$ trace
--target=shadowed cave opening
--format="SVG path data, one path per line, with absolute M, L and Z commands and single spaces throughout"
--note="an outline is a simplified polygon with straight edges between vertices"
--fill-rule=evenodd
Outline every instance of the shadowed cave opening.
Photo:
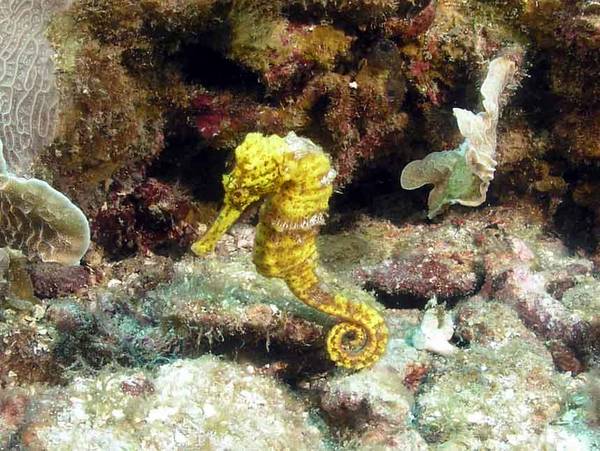
M 400 187 L 399 176 L 404 165 L 410 160 L 422 157 L 428 153 L 447 149 L 431 148 L 433 143 L 421 142 L 422 125 L 418 94 L 409 86 L 402 109 L 411 116 L 411 129 L 407 134 L 405 150 L 392 149 L 390 153 L 363 163 L 353 180 L 346 186 L 336 191 L 330 200 L 330 218 L 322 233 L 331 233 L 350 228 L 361 214 L 389 220 L 396 225 L 403 224 L 410 216 L 425 215 L 429 190 L 425 188 L 413 191 L 405 191 Z M 176 183 L 189 191 L 193 198 L 201 202 L 221 202 L 223 195 L 221 179 L 231 158 L 231 152 L 212 148 L 205 143 L 193 125 L 193 112 L 178 111 L 168 119 L 165 132 L 165 148 L 149 169 L 147 174 L 169 183 Z M 270 103 L 266 96 L 266 89 L 256 74 L 225 57 L 219 50 L 208 47 L 201 35 L 194 42 L 184 43 L 178 51 L 170 57 L 187 83 L 211 90 L 226 90 L 243 95 L 263 103 Z M 549 65 L 547 55 L 532 55 L 527 75 L 518 92 L 511 100 L 512 107 L 521 109 L 534 127 L 550 127 L 557 118 L 556 99 L 549 93 Z M 575 204 L 567 193 L 555 215 L 556 231 L 570 248 L 591 252 L 597 244 L 592 232 L 594 219 L 593 210 Z M 451 95 L 440 108 L 451 110 L 452 106 L 471 108 L 479 104 L 478 85 L 469 79 L 475 75 L 465 72 L 465 80 L 458 88 L 450 91 Z M 565 175 L 568 183 L 588 172 L 570 168 Z M 451 131 L 456 127 L 450 112 L 443 127 Z M 487 202 L 497 203 L 493 185 Z M 315 115 L 323 105 L 317 103 Z M 320 142 L 326 148 L 332 143 Z M 319 126 L 317 121 L 311 127 Z

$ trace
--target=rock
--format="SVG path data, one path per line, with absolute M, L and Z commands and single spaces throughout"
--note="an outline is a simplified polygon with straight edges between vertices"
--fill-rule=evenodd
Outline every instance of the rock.
M 564 382 L 555 372 L 551 357 L 542 344 L 522 341 L 517 336 L 504 342 L 488 346 L 474 344 L 468 349 L 463 349 L 439 364 L 431 373 L 416 400 L 416 405 L 418 429 L 426 440 L 440 444 L 448 449 L 506 449 L 528 443 L 553 421 L 558 418 L 563 398 Z
M 411 443 L 415 444 L 416 449 L 422 449 L 426 446 L 418 433 L 409 427 L 414 401 L 414 393 L 428 372 L 431 356 L 427 353 L 413 348 L 405 338 L 418 326 L 418 311 L 387 310 L 386 321 L 390 331 L 390 339 L 386 354 L 371 368 L 351 374 L 341 370 L 333 377 L 309 384 L 309 389 L 318 395 L 320 406 L 331 424 L 342 438 L 360 447 L 380 447 L 393 449 L 394 444 L 398 444 L 402 438 L 411 437 Z
M 54 263 L 37 263 L 29 266 L 28 271 L 32 281 L 35 295 L 41 299 L 54 298 L 76 293 L 86 289 L 93 281 L 92 275 L 89 268 L 78 266 L 66 266 Z
M 179 360 L 159 368 L 154 372 L 127 370 L 100 373 L 96 378 L 79 378 L 63 388 L 51 389 L 39 395 L 34 410 L 21 434 L 29 447 L 55 449 L 77 448 L 83 450 L 91 450 L 103 447 L 111 448 L 160 450 L 169 448 L 190 449 L 283 449 L 314 450 L 325 449 L 324 438 L 321 432 L 309 417 L 307 407 L 292 395 L 286 387 L 263 376 L 254 374 L 253 367 L 244 367 L 208 355 L 195 360 Z
M 394 307 L 401 307 L 404 300 L 411 301 L 418 300 L 423 301 L 435 296 L 441 300 L 454 299 L 472 294 L 478 289 L 479 282 L 475 267 L 474 255 L 465 254 L 437 252 L 432 249 L 417 248 L 408 255 L 401 255 L 386 261 L 371 269 L 357 272 L 367 287 L 389 295 L 390 301 Z

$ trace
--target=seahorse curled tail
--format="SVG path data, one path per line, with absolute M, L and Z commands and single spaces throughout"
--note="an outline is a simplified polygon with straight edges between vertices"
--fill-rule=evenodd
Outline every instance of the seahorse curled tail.
M 338 294 L 333 296 L 322 287 L 312 265 L 308 264 L 301 268 L 295 268 L 295 272 L 284 278 L 291 291 L 304 303 L 322 312 L 335 317 L 341 321 L 330 329 L 327 338 L 326 345 L 329 356 L 337 365 L 353 369 L 359 369 L 371 366 L 384 354 L 388 338 L 388 329 L 382 316 L 373 308 L 363 303 L 353 302 Z

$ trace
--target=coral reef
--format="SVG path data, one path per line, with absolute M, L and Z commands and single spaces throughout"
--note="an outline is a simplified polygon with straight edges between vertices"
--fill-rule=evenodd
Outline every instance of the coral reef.
M 548 341 L 548 345 L 559 366 L 577 373 L 596 364 L 593 341 L 598 318 L 595 291 L 594 263 L 588 259 L 570 255 L 569 250 L 557 239 L 543 238 L 544 218 L 540 210 L 535 210 L 531 205 L 519 207 L 513 204 L 486 213 L 460 214 L 460 218 L 453 215 L 436 225 L 410 224 L 397 228 L 389 224 L 381 224 L 367 219 L 360 226 L 367 237 L 381 237 L 379 242 L 390 243 L 379 250 L 377 259 L 362 260 L 359 267 L 352 270 L 366 287 L 381 290 L 378 298 L 388 306 L 424 306 L 427 298 L 422 293 L 439 296 L 451 304 L 471 294 L 503 302 L 512 307 L 529 328 L 535 331 L 541 339 Z M 447 268 L 441 266 L 437 275 L 428 261 L 443 260 L 447 254 L 453 254 L 457 262 L 471 262 L 477 282 L 473 291 L 447 298 Z M 378 263 L 414 250 L 426 256 L 424 262 L 408 261 L 404 270 L 398 273 L 396 266 Z M 423 271 L 424 279 L 421 285 L 409 285 L 416 280 L 413 274 Z M 380 285 L 387 278 L 393 281 L 387 285 Z M 428 232 L 423 234 L 424 226 Z
M 382 39 L 366 52 L 361 64 L 352 74 L 341 74 L 336 72 L 318 73 L 303 86 L 301 92 L 285 101 L 280 108 L 259 104 L 249 99 L 234 98 L 231 93 L 215 95 L 202 93 L 193 101 L 197 108 L 197 126 L 203 137 L 216 146 L 230 146 L 241 138 L 246 133 L 257 129 L 269 132 L 283 133 L 291 129 L 304 129 L 312 135 L 319 129 L 320 140 L 331 144 L 332 161 L 338 175 L 335 182 L 339 186 L 347 185 L 358 173 L 361 164 L 390 153 L 390 147 L 401 142 L 408 123 L 407 114 L 400 111 L 406 91 L 406 82 L 403 74 L 396 70 L 401 63 L 398 52 L 392 42 Z
M 256 246 L 253 260 L 259 273 L 265 276 L 283 279 L 294 294 L 303 302 L 342 321 L 330 330 L 327 337 L 327 350 L 332 360 L 337 364 L 348 368 L 359 369 L 372 365 L 384 353 L 387 340 L 387 329 L 384 321 L 377 311 L 367 305 L 351 302 L 341 295 L 333 295 L 321 286 L 316 271 L 317 248 L 316 241 L 319 226 L 323 223 L 332 191 L 331 184 L 336 174 L 330 167 L 329 160 L 320 148 L 311 141 L 291 133 L 283 139 L 275 135 L 267 137 L 257 134 L 249 134 L 235 152 L 235 166 L 232 172 L 224 176 L 225 204 L 216 221 L 201 239 L 192 246 L 193 252 L 200 256 L 214 249 L 216 242 L 250 204 L 268 196 L 261 209 L 256 237 Z
M 294 24 L 278 15 L 276 3 L 271 4 L 246 0 L 234 0 L 228 15 L 228 20 L 231 26 L 230 46 L 227 53 L 228 57 L 240 63 L 254 72 L 260 74 L 262 81 L 270 92 L 276 92 L 289 87 L 291 83 L 304 76 L 303 73 L 317 71 L 321 69 L 332 70 L 337 59 L 348 54 L 352 39 L 342 31 L 330 25 Z
M 434 295 L 444 300 L 453 299 L 471 294 L 477 291 L 480 281 L 475 254 L 466 252 L 458 255 L 453 251 L 448 253 L 440 252 L 429 252 L 424 246 L 415 246 L 414 248 L 400 252 L 374 267 L 362 269 L 357 272 L 359 279 L 365 281 L 369 287 L 378 291 L 382 295 L 392 296 L 396 299 L 417 299 L 423 301 Z
M 399 447 L 408 443 L 419 449 L 463 443 L 501 447 L 513 442 L 528 443 L 521 432 L 542 443 L 576 443 L 585 450 L 598 440 L 589 426 L 587 385 L 594 354 L 593 331 L 582 326 L 597 317 L 589 260 L 569 255 L 556 238 L 545 235 L 541 213 L 526 205 L 479 211 L 451 212 L 424 237 L 422 224 L 398 226 L 366 217 L 348 233 L 320 236 L 323 282 L 359 300 L 368 300 L 368 295 L 356 287 L 355 273 L 365 267 L 374 266 L 394 252 L 421 237 L 421 245 L 449 253 L 452 245 L 457 256 L 473 254 L 470 259 L 490 258 L 479 270 L 485 282 L 474 296 L 462 295 L 458 304 L 444 307 L 454 318 L 456 336 L 449 343 L 461 344 L 456 351 L 442 357 L 417 347 L 419 332 L 436 330 L 437 307 L 426 314 L 417 310 L 383 310 L 390 333 L 387 351 L 372 367 L 351 374 L 341 371 L 332 371 L 322 350 L 325 332 L 333 320 L 298 302 L 281 280 L 257 275 L 252 260 L 253 226 L 242 223 L 231 229 L 217 247 L 217 252 L 202 259 L 185 258 L 173 267 L 171 259 L 164 257 L 135 258 L 103 266 L 104 277 L 77 297 L 45 301 L 37 316 L 3 312 L 6 328 L 1 335 L 17 354 L 7 365 L 8 387 L 27 385 L 29 380 L 47 381 L 49 377 L 81 381 L 85 390 L 101 378 L 115 381 L 115 396 L 102 396 L 113 412 L 138 399 L 151 400 L 157 395 L 155 373 L 174 358 L 173 366 L 188 365 L 181 359 L 212 351 L 237 360 L 243 368 L 250 366 L 265 379 L 281 378 L 290 382 L 299 395 L 317 402 L 317 410 L 327 423 L 336 442 L 346 447 Z M 36 417 L 18 415 L 18 405 L 44 406 L 59 412 L 72 412 L 71 402 L 50 387 L 51 399 L 24 394 L 18 386 L 2 393 L 14 413 L 6 430 L 18 443 L 34 436 L 21 433 L 38 431 Z M 555 327 L 553 342 L 546 341 L 547 331 L 557 324 L 548 313 L 565 299 L 564 309 L 583 318 L 580 329 L 588 332 L 573 339 L 567 327 Z M 538 282 L 516 287 L 509 297 L 501 274 L 516 266 L 516 261 L 537 262 L 528 269 Z M 562 297 L 553 304 L 536 304 L 533 312 L 523 310 L 511 298 L 527 301 L 540 287 Z M 557 364 L 555 343 L 562 343 L 563 353 L 579 360 L 579 376 L 572 378 L 573 366 Z M 82 423 L 54 423 L 43 423 L 43 431 L 81 431 Z M 97 380 L 83 373 L 117 362 L 134 368 L 122 371 L 105 368 Z M 102 422 L 93 423 L 112 441 L 121 421 L 109 415 L 111 428 L 105 429 Z M 505 415 L 489 409 L 488 396 L 503 402 Z M 220 383 L 206 372 L 195 380 L 218 387 Z M 24 341 L 9 338 L 26 331 L 30 334 Z M 191 405 L 180 410 L 182 416 L 192 415 Z M 543 415 L 536 411 L 524 418 L 534 405 L 540 407 Z M 502 398 L 507 382 L 512 398 Z M 372 246 L 375 236 L 381 237 L 383 245 Z M 434 416 L 435 411 L 448 411 L 447 416 Z M 489 424 L 497 425 L 499 434 L 492 433 Z M 530 385 L 533 373 L 540 385 Z M 67 385 L 65 391 L 80 385 Z
M 114 177 L 123 186 L 131 186 L 151 161 L 164 147 L 164 128 L 169 110 L 180 110 L 188 106 L 189 95 L 182 83 L 180 74 L 169 59 L 180 42 L 193 31 L 198 32 L 210 26 L 210 15 L 215 2 L 190 0 L 182 2 L 138 1 L 108 1 L 98 5 L 95 1 L 76 1 L 64 14 L 54 16 L 48 31 L 51 41 L 57 50 L 56 63 L 61 99 L 56 136 L 53 143 L 41 156 L 56 182 L 56 186 L 77 200 L 85 211 L 95 211 L 105 200 L 106 189 Z
M 408 160 L 398 154 L 422 155 L 421 140 L 429 142 L 428 148 L 452 145 L 451 126 L 443 105 L 459 102 L 460 84 L 470 79 L 507 44 L 547 50 L 549 70 L 535 54 L 530 63 L 532 76 L 542 85 L 546 80 L 567 113 L 548 123 L 551 134 L 546 146 L 571 150 L 563 155 L 578 165 L 594 159 L 594 106 L 583 102 L 580 86 L 589 86 L 598 58 L 594 58 L 596 11 L 585 2 L 563 7 L 547 2 L 537 7 L 513 1 L 497 4 L 472 0 L 406 3 L 393 1 L 369 2 L 266 2 L 195 0 L 172 2 L 150 0 L 142 2 L 74 2 L 67 12 L 52 18 L 49 35 L 56 52 L 55 64 L 61 99 L 57 138 L 43 156 L 49 167 L 37 169 L 53 172 L 56 186 L 78 202 L 86 212 L 97 209 L 106 198 L 105 188 L 114 177 L 129 191 L 133 181 L 161 152 L 174 128 L 185 128 L 186 116 L 195 114 L 199 132 L 208 146 L 230 150 L 247 132 L 281 133 L 296 129 L 330 148 L 340 187 L 363 174 L 364 163 L 403 165 Z M 532 181 L 513 177 L 509 182 L 524 188 Z M 532 109 L 540 103 L 533 88 Z M 538 121 L 544 113 L 534 112 L 531 122 Z M 546 135 L 535 127 L 534 138 Z M 519 106 L 511 111 L 525 117 Z M 572 64 L 582 57 L 586 64 Z M 201 69 L 195 61 L 207 61 Z
M 0 179 L 11 194 L 3 197 L 0 235 L 11 248 L 0 249 L 0 449 L 161 449 L 180 448 L 267 449 L 546 449 L 599 450 L 600 265 L 599 134 L 600 9 L 597 1 L 367 0 L 13 0 L 0 4 L 0 139 L 5 145 L 6 169 Z M 438 202 L 472 199 L 480 208 L 456 206 L 429 222 L 421 212 L 427 193 L 401 190 L 397 176 L 404 167 L 423 166 L 432 150 L 462 148 L 467 155 L 488 157 L 482 177 L 462 155 L 446 153 L 455 170 Z M 504 88 L 481 75 L 507 57 L 514 62 L 519 89 Z M 70 212 L 70 224 L 58 238 L 50 224 L 59 213 Z M 92 244 L 77 267 L 87 242 L 81 211 L 89 218 Z M 483 146 L 463 125 L 486 126 Z M 203 234 L 195 250 L 215 250 L 196 259 L 188 249 Z M 325 313 L 312 307 L 314 300 L 328 304 Z M 340 369 L 331 358 L 342 363 L 362 371 Z
M 473 241 L 473 236 L 478 225 L 462 218 L 452 218 L 442 224 L 407 224 L 403 227 L 396 227 L 392 223 L 373 220 L 364 217 L 357 225 L 368 241 L 375 239 L 386 244 L 379 249 L 377 257 L 362 262 L 359 267 L 353 269 L 353 276 L 368 288 L 376 290 L 381 300 L 392 307 L 424 306 L 431 297 L 435 297 L 442 301 L 452 301 L 478 292 L 483 282 L 484 275 L 482 271 L 483 262 L 481 251 Z

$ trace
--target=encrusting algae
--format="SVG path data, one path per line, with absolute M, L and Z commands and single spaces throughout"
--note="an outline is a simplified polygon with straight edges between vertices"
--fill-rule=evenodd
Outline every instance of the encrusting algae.
M 258 133 L 250 133 L 235 151 L 235 166 L 231 173 L 224 176 L 223 183 L 225 190 L 224 206 L 217 219 L 204 236 L 191 247 L 197 256 L 212 251 L 220 238 L 248 206 L 265 197 L 259 215 L 253 260 L 260 275 L 283 279 L 294 294 L 307 305 L 342 320 L 330 330 L 327 339 L 327 350 L 331 359 L 338 365 L 353 369 L 359 369 L 373 365 L 385 351 L 388 335 L 387 326 L 378 312 L 365 304 L 352 302 L 339 294 L 333 295 L 321 283 L 316 273 L 316 262 L 318 255 L 316 244 L 319 226 L 324 223 L 335 174 L 328 157 L 321 148 L 308 139 L 299 137 L 292 132 L 284 138 L 274 135 L 266 137 Z

